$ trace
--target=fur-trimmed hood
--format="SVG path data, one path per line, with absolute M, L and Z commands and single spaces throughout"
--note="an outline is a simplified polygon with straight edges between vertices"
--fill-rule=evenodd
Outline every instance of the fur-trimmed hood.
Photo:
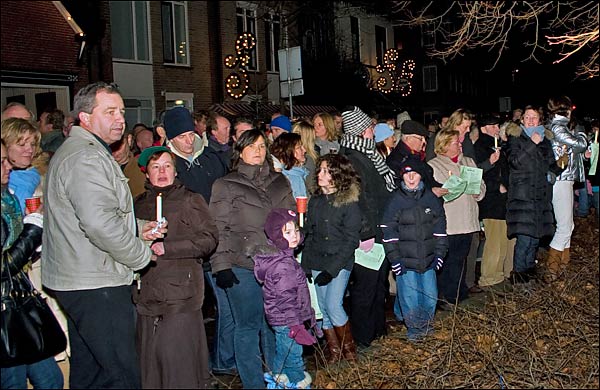
M 506 128 L 506 134 L 507 136 L 520 137 L 523 131 L 522 127 L 515 123 L 509 123 Z M 545 138 L 546 138 L 550 140 L 554 138 L 554 134 L 549 130 L 546 127 L 544 133 L 545 134 Z
M 354 202 L 358 202 L 360 194 L 360 187 L 359 183 L 353 182 L 350 186 L 348 190 L 344 191 L 339 191 L 333 194 L 334 195 L 334 199 L 333 203 L 334 207 L 340 207 Z

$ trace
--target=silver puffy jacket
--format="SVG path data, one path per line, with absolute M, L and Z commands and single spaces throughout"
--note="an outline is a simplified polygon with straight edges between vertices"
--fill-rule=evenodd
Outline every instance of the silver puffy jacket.
M 555 159 L 557 160 L 566 153 L 568 153 L 568 164 L 557 180 L 568 181 L 576 181 L 585 182 L 585 177 L 583 162 L 583 154 L 586 150 L 588 141 L 584 132 L 575 133 L 570 130 L 568 126 L 569 122 L 569 118 L 559 115 L 555 115 L 551 122 L 550 128 L 555 137 L 551 141 Z

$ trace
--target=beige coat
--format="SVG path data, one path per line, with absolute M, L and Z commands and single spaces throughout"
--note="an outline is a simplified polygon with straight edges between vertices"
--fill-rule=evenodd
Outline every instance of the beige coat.
M 447 222 L 447 235 L 453 235 L 471 233 L 480 230 L 479 219 L 479 211 L 477 202 L 483 199 L 485 195 L 486 189 L 483 179 L 481 185 L 481 191 L 479 195 L 470 195 L 464 194 L 452 201 L 448 202 L 444 202 L 444 206 Z M 461 154 L 459 158 L 458 163 L 454 163 L 451 159 L 445 156 L 438 155 L 427 163 L 434 169 L 434 179 L 443 184 L 449 177 L 449 171 L 454 175 L 460 175 L 460 165 L 478 168 L 472 159 Z

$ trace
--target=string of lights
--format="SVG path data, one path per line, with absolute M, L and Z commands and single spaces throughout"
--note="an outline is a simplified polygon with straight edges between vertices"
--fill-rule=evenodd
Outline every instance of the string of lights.
M 226 55 L 224 59 L 224 64 L 227 69 L 238 69 L 227 77 L 225 81 L 226 90 L 229 96 L 235 99 L 240 99 L 246 95 L 249 85 L 248 75 L 245 68 L 249 63 L 251 58 L 249 53 L 256 45 L 256 39 L 252 33 L 243 33 L 237 38 L 235 46 L 236 50 L 236 55 Z
M 399 55 L 398 50 L 391 48 L 386 51 L 383 58 L 383 63 L 376 66 L 376 72 L 381 75 L 376 80 L 371 89 L 387 94 L 394 92 L 399 92 L 402 97 L 406 97 L 412 93 L 412 80 L 414 76 L 414 71 L 416 64 L 414 60 L 410 59 L 405 61 L 399 67 Z

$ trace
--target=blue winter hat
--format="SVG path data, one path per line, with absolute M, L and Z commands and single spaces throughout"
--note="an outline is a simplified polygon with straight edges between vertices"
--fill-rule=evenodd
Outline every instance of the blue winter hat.
M 189 110 L 184 107 L 174 107 L 166 112 L 164 116 L 164 128 L 165 128 L 167 137 L 169 140 L 174 138 L 181 134 L 191 131 L 195 130 L 194 122 Z
M 281 115 L 272 120 L 270 124 L 271 127 L 277 127 L 282 129 L 290 133 L 292 129 L 292 125 L 289 118 L 286 116 Z
M 394 132 L 387 123 L 379 123 L 374 127 L 375 143 L 380 142 L 394 135 Z

